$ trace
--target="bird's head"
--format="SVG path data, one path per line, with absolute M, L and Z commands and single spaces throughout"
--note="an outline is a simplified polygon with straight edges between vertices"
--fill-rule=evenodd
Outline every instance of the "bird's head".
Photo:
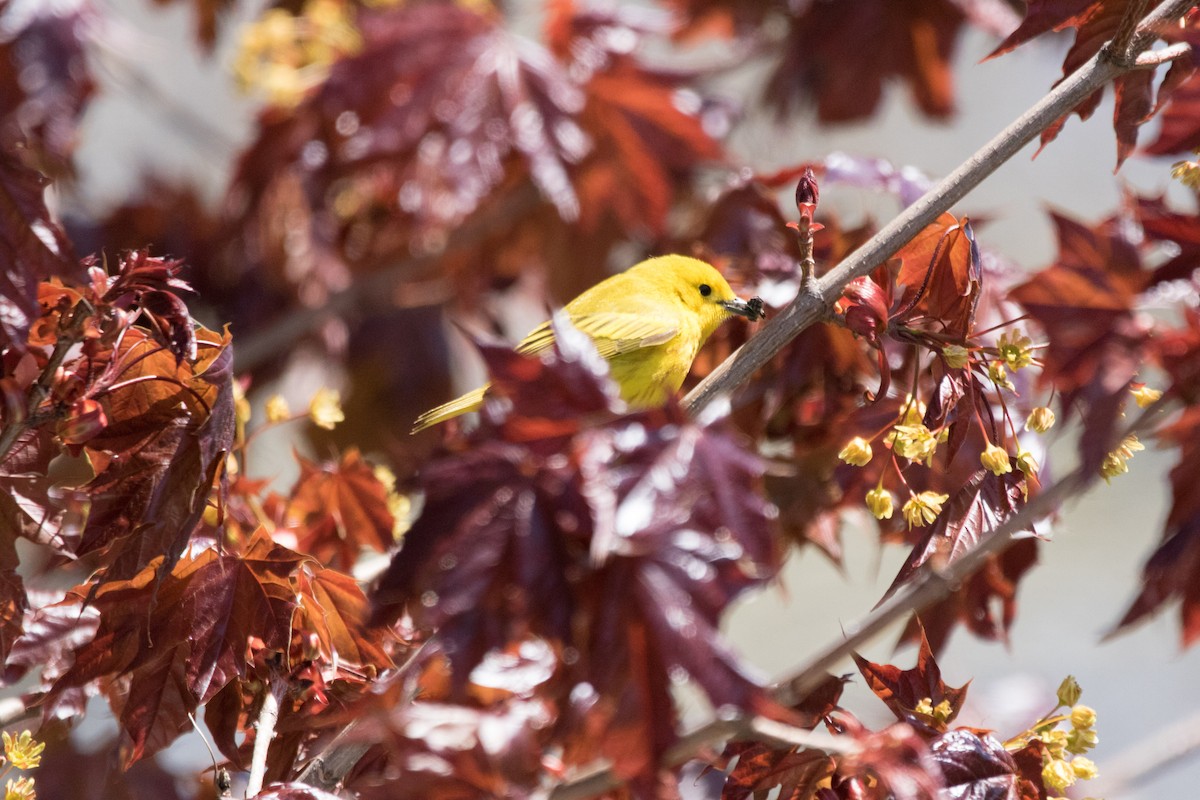
M 696 313 L 700 321 L 703 338 L 707 338 L 720 324 L 733 315 L 741 316 L 751 321 L 756 321 L 765 317 L 762 301 L 757 298 L 747 301 L 737 296 L 722 275 L 711 265 L 698 259 L 680 255 L 668 255 L 648 260 L 641 265 L 652 279 L 677 296 L 684 306 Z

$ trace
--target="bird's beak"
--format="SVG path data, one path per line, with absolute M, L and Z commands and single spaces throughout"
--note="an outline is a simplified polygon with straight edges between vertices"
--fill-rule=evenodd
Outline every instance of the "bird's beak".
M 723 301 L 719 304 L 732 313 L 742 316 L 751 321 L 757 321 L 766 317 L 763 299 L 755 297 L 747 301 L 735 297 L 734 299 L 727 301 Z

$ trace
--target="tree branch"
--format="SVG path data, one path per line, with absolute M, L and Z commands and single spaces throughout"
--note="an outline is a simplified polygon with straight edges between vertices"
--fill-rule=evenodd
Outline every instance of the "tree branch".
M 818 297 L 803 293 L 701 382 L 684 398 L 684 405 L 696 414 L 716 398 L 743 384 L 803 330 L 825 316 L 828 305 L 836 301 L 849 281 L 868 274 L 979 184 L 1049 126 L 1111 80 L 1133 68 L 1132 60 L 1125 66 L 1098 54 L 1060 83 L 1029 110 L 970 157 L 966 161 L 817 282 Z M 1182 0 L 1172 0 L 1161 5 L 1138 26 L 1139 35 L 1133 38 L 1131 59 L 1135 59 L 1151 40 L 1141 34 L 1158 29 L 1163 24 L 1180 16 L 1193 4 Z
M 278 719 L 280 704 L 288 688 L 288 682 L 285 676 L 277 674 L 273 671 L 267 682 L 267 690 L 256 724 L 255 738 L 249 775 L 245 794 L 245 798 L 252 798 L 261 792 L 265 778 L 267 757 Z

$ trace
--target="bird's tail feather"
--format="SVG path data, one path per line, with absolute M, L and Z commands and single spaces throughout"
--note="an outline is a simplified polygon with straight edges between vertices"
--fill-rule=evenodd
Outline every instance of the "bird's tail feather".
M 482 405 L 485 394 L 488 389 L 488 384 L 472 391 L 423 413 L 415 421 L 411 432 L 416 433 L 429 427 L 465 413 L 478 410 Z

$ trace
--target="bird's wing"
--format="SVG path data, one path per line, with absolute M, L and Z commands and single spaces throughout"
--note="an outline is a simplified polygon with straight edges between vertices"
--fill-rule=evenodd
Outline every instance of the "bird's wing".
M 617 312 L 594 312 L 572 316 L 571 321 L 574 326 L 592 338 L 600 355 L 606 359 L 630 351 L 665 343 L 680 333 L 678 325 L 659 317 Z M 523 354 L 539 354 L 553 345 L 554 335 L 551 325 L 547 322 L 535 329 L 517 345 L 516 351 Z

